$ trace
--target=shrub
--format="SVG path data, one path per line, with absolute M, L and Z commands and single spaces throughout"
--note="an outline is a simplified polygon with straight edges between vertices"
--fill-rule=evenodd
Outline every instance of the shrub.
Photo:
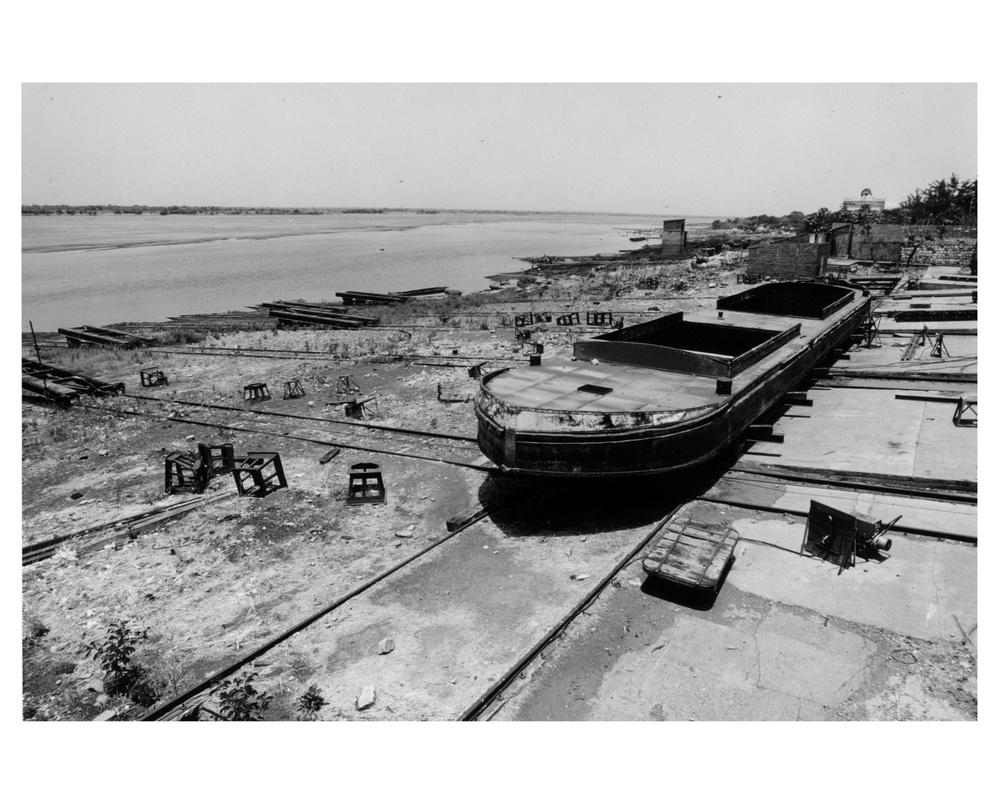
M 144 666 L 134 659 L 137 645 L 142 641 L 148 639 L 148 628 L 141 631 L 133 631 L 126 620 L 121 620 L 109 626 L 106 639 L 101 642 L 93 643 L 88 647 L 93 658 L 99 662 L 104 671 L 104 687 L 108 694 L 127 697 L 140 705 L 147 706 L 151 705 L 157 700 L 158 692 L 150 679 Z
M 265 693 L 259 691 L 252 685 L 252 681 L 257 677 L 257 672 L 225 680 L 217 690 L 217 694 L 223 715 L 232 721 L 257 721 L 263 719 L 263 715 L 273 698 Z
M 328 702 L 322 696 L 318 686 L 314 684 L 299 698 L 297 705 L 297 718 L 301 721 L 308 721 L 315 720 L 319 712 Z

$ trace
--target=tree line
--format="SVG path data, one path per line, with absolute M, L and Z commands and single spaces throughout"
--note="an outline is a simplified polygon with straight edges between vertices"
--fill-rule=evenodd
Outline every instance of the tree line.
M 808 215 L 795 210 L 781 217 L 762 215 L 713 221 L 712 228 L 716 230 L 731 228 L 752 232 L 764 231 L 811 232 L 827 232 L 836 225 L 848 223 L 867 228 L 880 224 L 891 224 L 939 229 L 945 226 L 976 226 L 978 205 L 977 201 L 978 179 L 962 180 L 953 174 L 948 178 L 934 181 L 925 188 L 914 190 L 898 207 L 879 211 L 867 205 L 854 209 L 848 209 L 846 201 L 837 211 L 823 207 Z M 861 192 L 862 200 L 872 194 L 868 188 Z
M 94 216 L 106 214 L 123 215 L 127 214 L 142 215 L 313 215 L 331 213 L 331 209 L 301 208 L 196 206 L 114 205 L 68 205 L 64 204 L 48 205 L 22 205 L 22 215 L 51 216 L 67 215 L 72 216 L 77 215 Z

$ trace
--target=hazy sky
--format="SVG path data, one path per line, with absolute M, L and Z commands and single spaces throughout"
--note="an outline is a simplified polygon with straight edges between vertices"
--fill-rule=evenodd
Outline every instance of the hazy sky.
M 64 84 L 26 83 L 22 85 L 22 203 L 421 207 L 723 215 L 776 214 L 836 206 L 867 188 L 893 206 L 917 188 L 956 172 L 961 179 L 977 177 L 977 89 L 975 84 L 669 84 L 531 84 Z

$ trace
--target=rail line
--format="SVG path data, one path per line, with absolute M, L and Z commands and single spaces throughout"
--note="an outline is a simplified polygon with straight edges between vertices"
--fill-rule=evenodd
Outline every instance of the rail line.
M 344 593 L 322 608 L 299 621 L 240 658 L 211 674 L 193 687 L 162 702 L 150 710 L 142 717 L 140 721 L 167 721 L 181 718 L 188 712 L 194 710 L 205 700 L 218 683 L 291 637 L 300 632 L 347 602 L 380 583 L 407 566 L 453 538 L 472 525 L 475 521 L 458 526 L 419 551 Z M 490 505 L 492 509 L 498 508 L 516 500 L 529 504 L 534 498 L 512 490 L 505 498 Z
M 496 468 L 480 451 L 473 438 L 435 432 L 377 426 L 274 412 L 254 411 L 227 406 L 214 406 L 195 403 L 186 403 L 204 411 L 206 415 L 199 418 L 185 415 L 171 414 L 167 419 L 181 423 L 210 428 L 275 437 L 321 445 L 448 464 L 492 473 Z M 77 402 L 74 407 L 139 417 L 151 417 L 162 420 L 163 416 L 150 412 Z M 285 417 L 305 422 L 295 432 L 275 429 Z M 330 433 L 328 425 L 348 426 L 338 429 L 336 439 L 304 435 L 310 431 Z M 179 402 L 144 397 L 140 395 L 127 395 L 132 398 L 164 403 Z M 233 413 L 239 417 L 251 417 L 246 424 L 234 424 Z M 279 419 L 260 419 L 269 416 Z
M 395 363 L 428 366 L 468 367 L 487 361 L 494 364 L 506 364 L 523 363 L 525 359 L 505 357 L 489 357 L 477 355 L 454 355 L 411 353 L 395 355 L 371 355 L 362 357 L 314 351 L 285 349 L 257 348 L 152 346 L 144 348 L 142 352 L 153 354 L 259 358 L 323 362 L 343 362 L 373 364 L 390 364 Z M 38 342 L 38 349 L 68 349 L 66 342 Z
M 173 504 L 168 507 L 149 510 L 115 520 L 37 542 L 22 547 L 22 566 L 27 566 L 53 557 L 60 547 L 71 541 L 75 542 L 82 539 L 88 540 L 92 537 L 102 533 L 111 534 L 113 539 L 125 536 L 132 538 L 141 530 L 154 526 L 167 520 L 226 498 L 225 496 L 207 498 L 203 497 L 193 498 Z
M 631 564 L 670 520 L 680 504 L 673 507 L 636 546 L 596 583 L 592 589 L 579 601 L 497 681 L 489 687 L 458 717 L 457 721 L 477 721 L 491 718 L 506 701 L 504 694 L 524 671 L 546 651 L 585 610 L 595 602 L 608 584 Z

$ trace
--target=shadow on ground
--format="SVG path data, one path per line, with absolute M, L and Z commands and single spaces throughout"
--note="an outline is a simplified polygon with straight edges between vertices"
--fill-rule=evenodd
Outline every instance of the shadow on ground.
M 695 499 L 713 485 L 739 455 L 734 449 L 705 465 L 676 473 L 640 477 L 555 478 L 490 474 L 480 488 L 478 501 L 485 507 L 496 504 L 488 513 L 491 520 L 506 536 L 562 536 L 599 534 L 654 525 L 683 504 Z

